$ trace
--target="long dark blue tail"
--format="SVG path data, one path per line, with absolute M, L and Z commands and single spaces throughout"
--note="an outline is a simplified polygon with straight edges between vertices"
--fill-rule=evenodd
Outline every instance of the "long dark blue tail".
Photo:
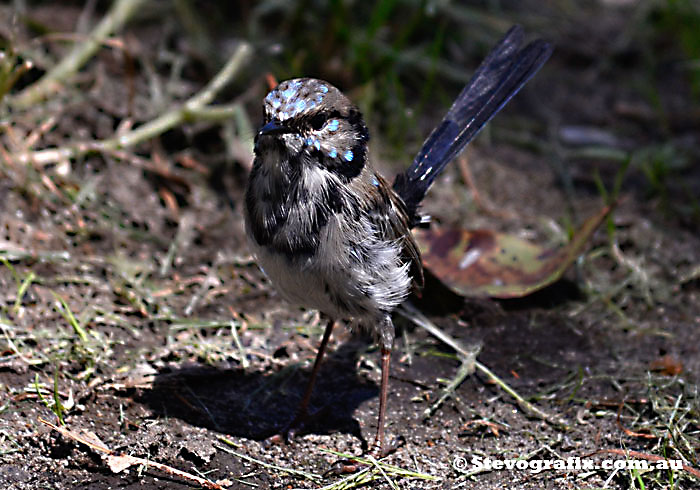
M 480 131 L 485 125 L 523 86 L 542 66 L 550 56 L 553 49 L 550 44 L 542 40 L 536 40 L 521 49 L 524 33 L 522 27 L 516 25 L 511 28 L 481 64 L 471 79 L 459 95 L 442 121 L 427 138 L 411 166 L 403 173 L 396 177 L 393 187 L 406 204 L 413 226 L 419 222 L 418 207 L 433 181 L 450 161 L 458 155 L 462 150 Z

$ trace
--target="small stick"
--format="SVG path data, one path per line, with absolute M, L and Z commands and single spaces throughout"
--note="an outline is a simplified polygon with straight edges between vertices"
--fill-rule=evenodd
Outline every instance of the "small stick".
M 321 476 L 316 474 L 284 467 L 262 461 L 238 452 L 224 446 L 215 445 L 217 446 L 213 446 L 225 452 L 236 456 L 242 459 L 259 465 L 265 468 L 285 472 L 292 475 L 298 476 L 317 482 L 321 480 Z M 226 444 L 236 446 L 234 442 L 223 436 L 218 439 Z
M 61 83 L 77 72 L 96 52 L 108 36 L 121 29 L 146 1 L 144 0 L 118 0 L 91 33 L 89 37 L 85 42 L 75 45 L 71 52 L 37 82 L 28 87 L 14 99 L 13 104 L 19 108 L 27 108 L 53 93 L 57 91 Z
M 39 421 L 68 438 L 76 441 L 89 447 L 94 450 L 106 455 L 107 463 L 112 471 L 117 473 L 132 466 L 139 465 L 147 467 L 153 467 L 173 476 L 179 477 L 190 482 L 195 483 L 205 488 L 215 490 L 226 490 L 222 486 L 212 481 L 177 469 L 166 465 L 142 458 L 136 457 L 122 453 L 118 453 L 112 450 L 98 440 L 91 440 L 72 431 L 63 427 L 57 426 L 40 417 Z
M 564 429 L 568 429 L 566 422 L 544 412 L 525 399 L 486 366 L 474 359 L 473 363 L 475 368 L 485 374 L 497 385 L 516 400 L 519 407 L 527 414 L 558 426 Z M 435 325 L 432 322 L 413 306 L 406 302 L 402 306 L 398 311 L 405 317 L 426 330 L 443 342 L 451 347 L 457 352 L 461 359 L 466 360 L 470 359 L 470 353 L 454 339 L 447 335 Z
M 116 137 L 98 141 L 84 142 L 57 148 L 52 148 L 31 152 L 23 152 L 15 155 L 14 159 L 22 164 L 33 164 L 39 166 L 49 165 L 65 159 L 75 158 L 93 152 L 114 152 L 121 149 L 128 148 L 153 138 L 189 120 L 194 119 L 195 115 L 206 117 L 206 110 L 217 111 L 216 106 L 210 108 L 208 105 L 222 88 L 230 82 L 250 56 L 252 49 L 248 43 L 241 43 L 225 65 L 209 84 L 179 107 L 170 110 L 133 130 L 124 133 Z M 222 106 L 223 114 L 229 114 L 228 110 L 233 106 Z
M 475 204 L 480 210 L 491 216 L 507 219 L 513 219 L 517 217 L 514 213 L 496 209 L 482 197 L 479 191 L 470 168 L 469 161 L 467 157 L 468 151 L 465 151 L 456 161 L 461 175 L 464 182 L 471 192 Z

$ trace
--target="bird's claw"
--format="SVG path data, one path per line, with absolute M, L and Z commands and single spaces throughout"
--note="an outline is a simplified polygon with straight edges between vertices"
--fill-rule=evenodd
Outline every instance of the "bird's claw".
M 265 446 L 291 444 L 297 436 L 304 429 L 306 416 L 297 416 L 288 424 L 278 432 L 267 438 L 263 441 Z
M 373 465 L 365 461 L 361 461 L 354 459 L 341 459 L 334 462 L 328 470 L 324 472 L 323 477 L 327 477 L 355 473 Z M 399 448 L 405 444 L 405 440 L 401 435 L 393 440 L 383 448 L 376 440 L 367 455 L 376 460 L 381 459 L 393 453 Z

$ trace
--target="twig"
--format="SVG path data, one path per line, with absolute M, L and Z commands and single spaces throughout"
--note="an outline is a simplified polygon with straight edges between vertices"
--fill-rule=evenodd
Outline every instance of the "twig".
M 367 466 L 357 471 L 342 479 L 319 488 L 318 490 L 347 490 L 353 488 L 357 488 L 363 485 L 378 479 L 374 472 L 371 472 L 372 468 L 371 466 Z M 298 487 L 291 490 L 301 490 Z
M 480 349 L 480 345 L 479 348 L 474 351 L 473 356 L 469 359 L 461 359 L 461 364 L 457 374 L 450 382 L 441 395 L 431 406 L 425 409 L 423 416 L 425 419 L 429 418 L 442 406 L 445 401 L 453 395 L 456 390 L 464 381 L 468 376 L 474 373 L 475 369 L 476 356 Z
M 622 411 L 624 406 L 624 402 L 620 402 L 618 406 L 616 421 L 617 426 L 627 435 L 631 437 L 635 437 L 647 439 L 658 439 L 659 436 L 652 434 L 633 431 L 623 426 L 621 421 Z
M 382 467 L 376 459 L 370 455 L 368 455 L 368 459 L 377 470 L 382 476 L 392 489 L 393 490 L 399 490 L 395 482 L 389 478 L 389 477 Z
M 423 328 L 456 351 L 460 362 L 460 367 L 457 374 L 443 391 L 442 395 L 429 407 L 423 412 L 423 418 L 430 418 L 437 410 L 455 391 L 468 376 L 474 372 L 476 359 L 481 347 L 479 346 L 470 350 L 463 347 L 461 343 L 449 336 L 439 329 L 415 308 L 409 303 L 404 303 L 399 313 Z
M 516 400 L 519 407 L 527 414 L 553 424 L 565 430 L 569 429 L 566 422 L 544 412 L 525 399 L 487 367 L 474 359 L 473 363 L 475 368 L 485 374 L 497 385 Z M 397 311 L 405 317 L 424 329 L 455 350 L 462 359 L 469 359 L 470 353 L 454 339 L 447 335 L 436 326 L 426 317 L 414 307 L 407 302 Z
M 252 50 L 249 44 L 241 43 L 225 65 L 209 84 L 179 107 L 170 110 L 158 117 L 140 126 L 117 137 L 99 141 L 83 142 L 58 148 L 53 148 L 30 152 L 24 152 L 15 156 L 15 160 L 22 164 L 30 164 L 42 166 L 81 156 L 91 152 L 112 152 L 122 149 L 128 148 L 153 138 L 187 121 L 211 111 L 221 117 L 229 113 L 230 106 L 226 106 L 219 112 L 219 108 L 207 106 L 224 86 L 226 86 L 239 71 L 250 55 Z
M 259 465 L 265 468 L 285 472 L 289 474 L 299 476 L 317 482 L 321 480 L 321 476 L 316 474 L 284 467 L 269 463 L 256 459 L 223 446 L 215 446 L 216 448 L 245 460 Z M 229 445 L 234 445 L 234 442 L 224 437 L 219 437 L 219 440 Z
M 13 243 L 0 239 L 0 259 L 5 259 L 9 261 L 17 261 L 29 259 L 32 260 L 37 260 L 45 262 L 62 262 L 69 261 L 71 257 L 70 253 L 66 251 L 42 251 L 30 250 L 19 246 Z
M 435 325 L 409 302 L 404 302 L 398 311 L 401 315 L 427 331 L 438 339 L 452 348 L 458 353 L 458 355 L 466 359 L 470 357 L 471 353 L 467 350 L 458 342 L 446 334 Z
M 94 54 L 104 42 L 106 38 L 115 32 L 120 30 L 139 8 L 144 4 L 146 0 L 118 0 L 95 28 L 85 42 L 75 45 L 71 52 L 37 82 L 25 89 L 12 101 L 17 108 L 26 108 L 57 91 L 62 82 L 78 71 Z
M 325 453 L 331 454 L 337 457 L 358 462 L 359 463 L 372 467 L 381 466 L 384 474 L 396 477 L 411 478 L 415 478 L 430 481 L 441 481 L 440 477 L 406 469 L 394 465 L 388 464 L 383 461 L 372 458 L 365 458 L 324 448 L 319 449 Z
M 230 306 L 228 308 L 233 318 L 230 323 L 231 330 L 235 346 L 238 350 L 240 359 L 239 360 L 244 371 L 248 368 L 250 364 L 248 360 L 246 350 L 242 343 L 238 334 L 238 324 L 244 326 L 245 322 L 235 310 Z
M 27 364 L 27 365 L 32 366 L 40 365 L 46 363 L 48 360 L 42 351 L 33 351 L 39 354 L 43 358 L 39 359 L 33 360 L 25 356 L 11 338 L 10 332 L 14 331 L 16 328 L 0 316 L 0 328 L 10 349 L 19 359 Z
M 129 467 L 137 465 L 156 468 L 170 475 L 178 477 L 201 486 L 208 489 L 219 490 L 226 490 L 222 486 L 210 480 L 177 469 L 170 466 L 145 459 L 113 451 L 93 435 L 90 439 L 75 432 L 65 428 L 57 426 L 41 418 L 37 419 L 42 423 L 48 426 L 65 436 L 89 447 L 94 450 L 106 455 L 106 460 L 108 465 L 113 472 L 118 473 Z
M 240 102 L 235 102 L 228 104 L 224 104 L 212 106 L 196 107 L 188 107 L 188 114 L 191 119 L 199 121 L 218 122 L 230 120 L 232 118 L 237 116 L 244 108 Z
M 456 162 L 463 180 L 468 189 L 471 191 L 473 200 L 478 209 L 491 216 L 507 219 L 513 219 L 517 217 L 514 213 L 497 209 L 490 203 L 484 199 L 479 191 L 470 168 L 466 150 L 461 156 L 457 158 Z
M 516 391 L 501 379 L 487 367 L 479 362 L 475 360 L 475 368 L 488 376 L 491 380 L 493 382 L 515 399 L 519 407 L 530 416 L 535 417 L 557 426 L 564 430 L 568 430 L 569 428 L 568 424 L 563 420 L 557 417 L 552 416 L 541 410 L 518 394 Z

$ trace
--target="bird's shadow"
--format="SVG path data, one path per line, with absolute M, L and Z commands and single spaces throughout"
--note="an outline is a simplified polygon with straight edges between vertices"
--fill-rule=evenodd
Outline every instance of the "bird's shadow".
M 293 419 L 309 378 L 311 366 L 302 368 L 291 360 L 286 366 L 275 370 L 269 367 L 264 371 L 239 368 L 219 368 L 198 364 L 165 369 L 158 373 L 151 389 L 138 391 L 133 396 L 136 401 L 150 408 L 155 417 L 174 417 L 196 427 L 202 427 L 233 436 L 262 441 L 277 433 Z M 472 307 L 479 311 L 477 325 L 464 332 L 462 326 L 449 333 L 457 337 L 467 334 L 483 339 L 485 344 L 479 357 L 499 371 L 515 365 L 535 383 L 550 382 L 558 375 L 566 374 L 566 367 L 559 372 L 532 359 L 547 357 L 560 364 L 579 361 L 587 366 L 596 362 L 590 341 L 573 334 L 565 324 L 550 321 L 535 329 L 519 311 L 527 312 L 534 306 L 557 304 L 558 296 L 575 294 L 560 282 L 556 288 L 549 288 L 527 299 L 503 301 L 500 306 L 507 312 L 495 313 L 477 302 Z M 366 347 L 367 340 L 354 336 L 337 349 L 328 351 L 322 364 L 310 406 L 311 415 L 300 433 L 327 434 L 339 432 L 354 435 L 366 445 L 355 411 L 363 402 L 378 396 L 378 385 L 357 374 L 356 355 Z M 392 386 L 395 399 L 404 378 L 428 380 L 449 373 L 455 368 L 449 361 L 428 357 L 415 360 L 411 368 L 395 366 Z M 464 299 L 452 294 L 449 299 L 464 309 Z M 432 302 L 435 296 L 424 295 L 420 303 L 423 307 Z M 440 308 L 446 308 L 446 296 L 441 296 Z M 416 329 L 411 325 L 399 324 L 400 328 Z M 565 363 L 561 353 L 568 355 Z
M 224 369 L 201 365 L 193 365 L 160 371 L 156 376 L 152 389 L 139 391 L 133 398 L 151 409 L 155 416 L 178 418 L 194 426 L 203 427 L 228 435 L 256 440 L 263 440 L 276 433 L 293 419 L 310 375 L 310 367 L 302 369 L 295 363 L 273 373 L 248 371 L 241 368 Z M 363 440 L 359 424 L 353 416 L 355 409 L 363 402 L 378 395 L 376 384 L 358 377 L 355 363 L 355 355 L 359 347 L 358 341 L 351 340 L 334 351 L 327 352 L 318 377 L 311 402 L 309 418 L 300 433 L 328 434 L 336 432 L 349 433 Z

